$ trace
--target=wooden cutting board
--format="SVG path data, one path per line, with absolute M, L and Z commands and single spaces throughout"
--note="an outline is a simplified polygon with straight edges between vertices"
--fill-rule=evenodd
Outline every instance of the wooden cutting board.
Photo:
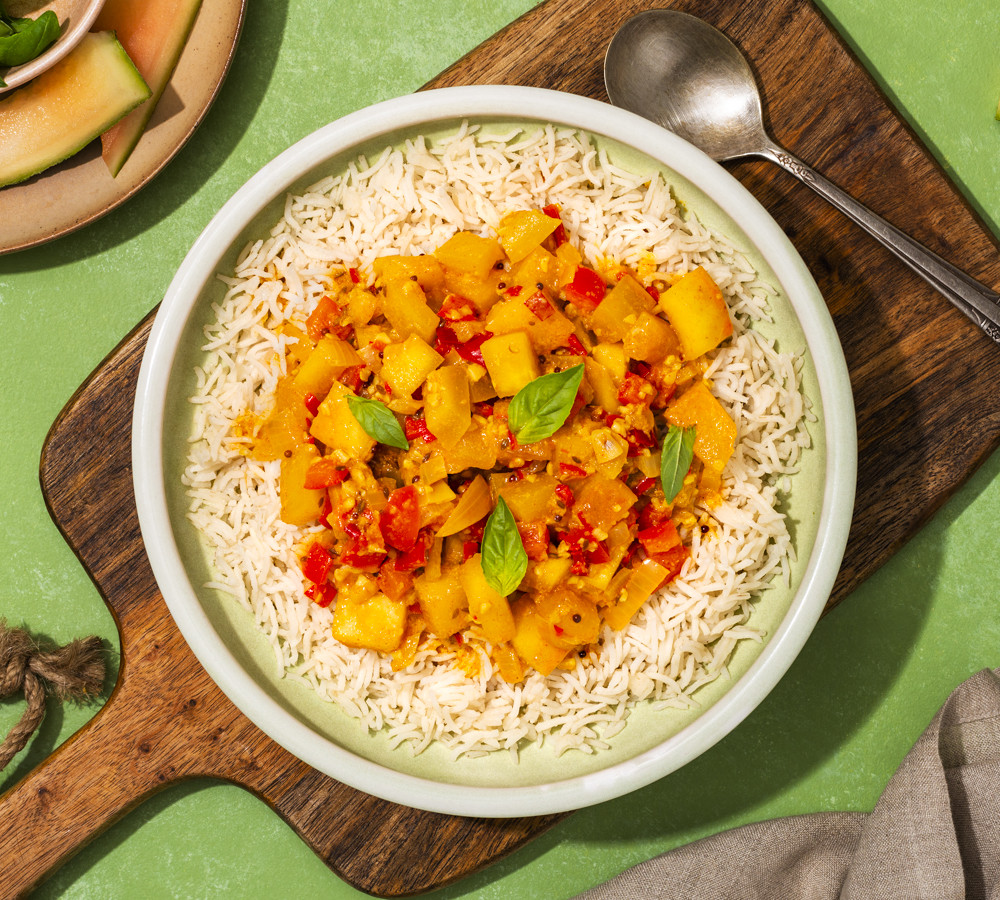
M 43 490 L 54 519 L 107 600 L 121 629 L 122 661 L 118 685 L 102 712 L 0 800 L 1 895 L 23 893 L 94 835 L 158 789 L 184 778 L 210 775 L 242 785 L 268 802 L 336 873 L 363 892 L 397 897 L 439 887 L 493 862 L 561 819 L 482 820 L 425 813 L 376 799 L 346 787 L 299 762 L 260 732 L 215 687 L 177 632 L 155 585 L 141 542 L 131 489 L 130 424 L 135 381 L 152 314 L 102 364 L 74 396 L 52 428 L 40 465 Z M 800 251 L 823 291 L 845 348 L 857 407 L 860 451 L 858 498 L 846 559 L 830 602 L 831 607 L 891 556 L 995 448 L 1000 438 L 1000 349 L 872 240 L 787 175 L 764 162 L 744 162 L 731 169 L 771 212 Z M 606 100 L 602 78 L 603 53 L 615 29 L 635 11 L 670 5 L 701 15 L 726 31 L 748 54 L 762 83 L 773 134 L 788 148 L 895 223 L 991 287 L 1000 283 L 1000 255 L 992 238 L 815 8 L 803 0 L 657 0 L 548 0 L 437 77 L 429 87 L 474 83 L 512 83 L 556 88 Z

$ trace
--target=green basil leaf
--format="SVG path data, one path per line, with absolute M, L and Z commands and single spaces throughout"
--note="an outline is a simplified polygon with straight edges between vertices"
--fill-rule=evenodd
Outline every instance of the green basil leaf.
M 574 405 L 582 379 L 584 367 L 581 363 L 564 371 L 545 375 L 535 379 L 515 394 L 508 409 L 509 426 L 517 441 L 522 444 L 530 444 L 551 436 L 563 425 Z
M 517 589 L 526 572 L 528 558 L 515 521 L 503 498 L 499 498 L 495 508 L 488 518 L 484 529 L 481 547 L 481 563 L 484 575 L 489 585 L 500 594 L 506 597 Z
M 57 16 L 52 10 L 48 10 L 36 19 L 23 18 L 5 19 L 6 25 L 14 32 L 0 37 L 0 66 L 19 66 L 34 59 L 50 46 L 59 36 L 60 28 Z
M 672 502 L 682 488 L 684 478 L 690 468 L 693 458 L 693 451 L 696 435 L 696 428 L 681 428 L 671 425 L 664 438 L 661 451 L 661 484 L 667 502 Z
M 346 398 L 351 412 L 367 434 L 380 443 L 406 451 L 409 447 L 405 434 L 394 413 L 380 401 L 356 396 Z

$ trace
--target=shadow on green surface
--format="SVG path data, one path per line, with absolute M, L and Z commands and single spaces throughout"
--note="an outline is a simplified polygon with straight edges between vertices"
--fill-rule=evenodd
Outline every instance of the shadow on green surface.
M 247 3 L 244 21 L 236 52 L 226 79 L 212 107 L 190 139 L 163 171 L 134 196 L 102 218 L 73 233 L 47 244 L 12 254 L 0 261 L 0 272 L 20 273 L 60 266 L 106 252 L 155 226 L 194 196 L 223 165 L 235 149 L 262 102 L 274 73 L 286 24 L 289 0 L 277 0 L 267 3 Z M 170 102 L 170 95 L 165 93 L 163 102 Z M 215 210 L 204 217 L 205 223 Z

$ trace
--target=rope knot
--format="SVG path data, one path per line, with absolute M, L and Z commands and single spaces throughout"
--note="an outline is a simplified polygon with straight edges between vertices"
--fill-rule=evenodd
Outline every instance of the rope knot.
M 53 691 L 60 701 L 71 700 L 81 702 L 94 698 L 101 692 L 105 675 L 105 667 L 100 639 L 94 636 L 73 641 L 63 646 L 38 644 L 24 629 L 8 629 L 5 620 L 0 619 L 0 700 L 23 691 L 27 704 L 24 714 L 0 745 L 0 771 L 25 745 L 44 717 L 46 688 Z

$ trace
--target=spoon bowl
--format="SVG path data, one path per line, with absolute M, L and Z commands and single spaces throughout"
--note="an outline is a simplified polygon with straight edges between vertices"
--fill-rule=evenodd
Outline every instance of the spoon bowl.
M 1000 296 L 943 259 L 877 215 L 772 140 L 764 128 L 760 95 L 752 70 L 742 53 L 723 33 L 701 18 L 673 10 L 659 9 L 640 13 L 626 21 L 611 41 L 606 54 L 604 69 L 606 90 L 612 103 L 642 116 L 679 135 L 719 162 L 747 156 L 761 157 L 776 163 L 814 190 L 867 231 L 973 321 L 993 340 L 1000 344 Z

